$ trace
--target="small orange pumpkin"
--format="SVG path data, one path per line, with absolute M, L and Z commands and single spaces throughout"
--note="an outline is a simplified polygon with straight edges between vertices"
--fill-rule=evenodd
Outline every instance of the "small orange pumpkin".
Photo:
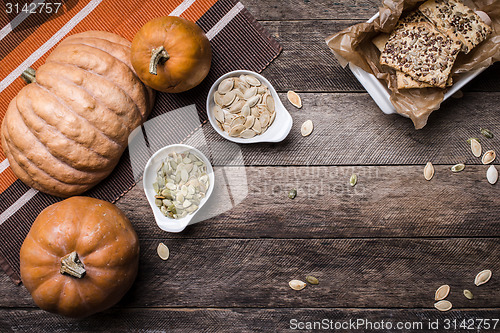
M 85 317 L 104 310 L 116 304 L 125 294 L 134 282 L 138 270 L 139 250 L 138 238 L 128 218 L 114 205 L 105 201 L 87 197 L 73 197 L 47 207 L 42 211 L 33 224 L 21 248 L 20 255 L 20 269 L 22 282 L 31 294 L 35 303 L 44 310 L 71 317 Z
M 132 41 L 131 56 L 131 62 L 138 76 L 147 86 L 163 92 L 174 93 L 184 92 L 200 84 L 207 75 L 211 66 L 212 54 L 210 42 L 200 27 L 194 23 L 179 17 L 167 16 L 154 19 L 146 23 L 138 32 Z

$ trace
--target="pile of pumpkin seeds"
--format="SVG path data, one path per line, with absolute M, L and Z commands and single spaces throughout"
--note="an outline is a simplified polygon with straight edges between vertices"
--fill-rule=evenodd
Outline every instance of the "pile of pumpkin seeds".
M 449 295 L 450 291 L 450 286 L 445 284 L 441 286 L 436 290 L 435 295 L 435 301 L 438 301 L 434 305 L 435 308 L 440 311 L 449 311 L 452 307 L 452 303 L 444 299 Z M 492 275 L 492 271 L 487 269 L 482 271 L 477 274 L 473 283 L 477 286 L 484 284 L 489 281 Z M 473 295 L 471 291 L 467 289 L 463 290 L 463 295 L 469 300 L 473 299 Z
M 497 182 L 499 177 L 499 173 L 495 166 L 492 164 L 496 158 L 496 154 L 494 150 L 489 150 L 483 153 L 483 150 L 479 138 L 468 138 L 467 143 L 470 147 L 472 153 L 475 157 L 480 158 L 483 165 L 490 165 L 486 173 L 486 177 L 488 182 L 493 185 Z M 424 178 L 427 180 L 431 180 L 434 175 L 434 168 L 431 162 L 428 162 L 424 168 Z M 451 167 L 451 171 L 455 173 L 463 171 L 466 166 L 462 162 Z M 480 133 L 486 138 L 490 139 L 494 137 L 493 133 L 489 130 L 481 127 Z
M 210 184 L 207 168 L 204 162 L 197 156 L 194 153 L 186 151 L 181 153 L 172 152 L 168 154 L 158 170 L 156 181 L 152 184 L 156 193 L 155 198 L 155 204 L 165 216 L 170 218 L 179 219 L 195 212 L 199 207 L 200 202 L 205 196 Z
M 241 75 L 238 77 L 230 77 L 221 81 L 213 97 L 215 104 L 213 108 L 214 115 L 219 128 L 233 137 L 250 138 L 264 133 L 273 123 L 276 116 L 275 107 L 275 102 L 268 87 L 262 83 L 259 79 L 252 75 Z

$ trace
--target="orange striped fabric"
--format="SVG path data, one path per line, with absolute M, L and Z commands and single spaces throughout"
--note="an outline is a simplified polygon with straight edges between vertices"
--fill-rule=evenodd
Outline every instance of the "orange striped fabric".
M 130 40 L 144 23 L 164 13 L 169 13 L 181 6 L 187 7 L 180 16 L 195 22 L 211 7 L 215 4 L 216 0 L 199 0 L 195 1 L 171 0 L 167 1 L 147 0 L 132 0 L 126 1 L 106 0 L 98 3 L 96 7 L 71 30 L 67 35 L 90 30 L 100 30 L 114 32 Z M 55 15 L 44 22 L 30 35 L 22 41 L 0 61 L 0 82 L 2 81 L 25 61 L 27 57 L 37 51 L 41 46 L 55 35 L 71 20 L 81 14 L 85 7 L 92 4 L 92 0 L 77 1 L 74 7 L 69 8 L 65 6 L 61 7 L 59 15 Z M 0 92 L 0 122 L 3 118 L 9 103 L 25 84 L 20 78 L 16 78 L 13 82 Z M 17 179 L 9 166 L 0 175 L 0 194 Z M 57 44 L 32 64 L 35 69 L 40 66 Z M 10 33 L 14 34 L 18 30 L 28 27 L 32 22 L 27 19 Z M 4 161 L 5 157 L 0 146 L 0 162 Z M 30 15 L 39 15 L 38 12 Z M 112 16 L 108 15 L 113 12 Z

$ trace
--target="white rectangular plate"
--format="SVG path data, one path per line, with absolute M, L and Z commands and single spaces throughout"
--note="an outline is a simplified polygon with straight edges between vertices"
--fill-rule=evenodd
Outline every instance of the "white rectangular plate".
M 390 100 L 391 91 L 387 87 L 384 81 L 379 80 L 372 74 L 365 71 L 357 66 L 350 64 L 349 67 L 354 75 L 367 91 L 382 111 L 386 114 L 390 114 L 397 113 Z M 452 95 L 459 90 L 466 84 L 486 69 L 484 68 L 461 75 L 447 91 L 444 96 L 444 101 L 448 99 Z M 370 23 L 378 17 L 380 13 L 378 13 L 371 18 L 366 22 Z

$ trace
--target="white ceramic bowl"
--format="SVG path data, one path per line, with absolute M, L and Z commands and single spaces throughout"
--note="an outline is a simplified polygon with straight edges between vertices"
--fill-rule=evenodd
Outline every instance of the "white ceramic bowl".
M 240 143 L 276 142 L 283 141 L 290 132 L 293 122 L 292 118 L 281 102 L 281 101 L 276 91 L 269 81 L 261 75 L 255 72 L 244 70 L 238 70 L 227 73 L 219 78 L 212 86 L 207 97 L 206 107 L 209 121 L 216 132 L 226 139 L 233 142 Z M 221 81 L 229 77 L 237 77 L 243 74 L 246 75 L 252 75 L 259 79 L 262 83 L 268 87 L 275 102 L 275 107 L 276 117 L 273 123 L 263 134 L 257 135 L 250 139 L 232 137 L 218 127 L 213 111 L 215 103 L 213 99 L 214 94 L 218 87 Z
M 163 230 L 170 232 L 182 232 L 190 223 L 209 199 L 213 191 L 215 179 L 212 165 L 205 155 L 195 148 L 187 145 L 179 144 L 167 146 L 157 151 L 148 161 L 144 170 L 143 185 L 146 196 L 154 214 L 157 225 Z M 156 180 L 156 174 L 162 163 L 166 158 L 168 154 L 175 151 L 175 152 L 181 152 L 188 151 L 199 157 L 206 165 L 210 183 L 206 195 L 200 202 L 199 209 L 192 214 L 188 214 L 186 217 L 179 219 L 175 219 L 169 218 L 163 215 L 160 210 L 155 204 L 155 197 L 156 193 L 153 187 L 153 184 Z

